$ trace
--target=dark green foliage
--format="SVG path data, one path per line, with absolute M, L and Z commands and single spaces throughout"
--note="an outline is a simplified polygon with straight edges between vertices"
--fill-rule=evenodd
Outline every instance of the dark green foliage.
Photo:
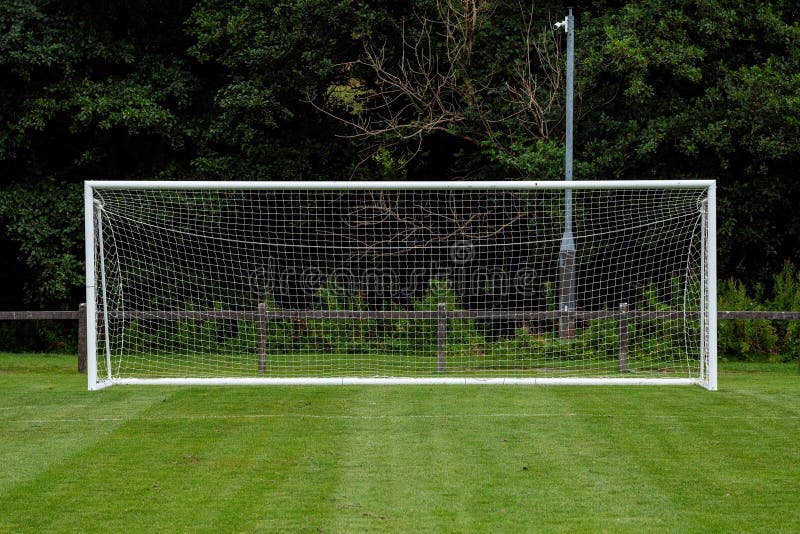
M 7 237 L 19 244 L 18 253 L 27 268 L 23 280 L 17 279 L 14 284 L 25 283 L 25 302 L 30 306 L 59 308 L 80 295 L 78 290 L 84 281 L 83 252 L 79 238 L 83 229 L 82 198 L 83 189 L 77 184 L 60 183 L 52 179 L 44 179 L 33 185 L 13 185 L 0 190 L 0 222 Z
M 0 106 L 0 165 L 10 181 L 35 181 L 50 174 L 61 182 L 96 177 L 156 176 L 180 162 L 187 129 L 187 115 L 181 116 L 190 106 L 193 81 L 185 55 L 179 52 L 188 45 L 180 29 L 187 12 L 180 3 L 141 2 L 69 2 L 23 1 L 3 2 L 0 6 L 0 26 L 4 35 L 0 42 L 0 75 L 4 81 Z
M 252 1 L 240 3 L 221 0 L 197 2 L 185 24 L 186 34 L 195 41 L 186 51 L 203 73 L 203 101 L 208 108 L 194 117 L 195 131 L 193 137 L 198 153 L 191 163 L 201 175 L 216 178 L 249 180 L 343 178 L 353 171 L 352 144 L 335 136 L 342 131 L 338 124 L 308 102 L 323 94 L 341 73 L 336 64 L 356 59 L 364 40 L 386 41 L 385 27 L 391 27 L 390 36 L 396 33 L 395 13 L 380 3 L 281 1 L 266 2 Z
M 75 321 L 57 321 L 49 320 L 47 321 L 16 321 L 0 322 L 0 349 L 24 352 L 31 351 L 42 352 L 69 353 L 73 354 L 77 352 L 77 341 Z
M 720 181 L 720 269 L 723 276 L 735 275 L 748 282 L 767 283 L 786 258 L 796 261 L 800 243 L 800 220 L 794 207 L 800 197 L 795 171 L 800 162 L 800 30 L 797 3 L 788 1 L 748 3 L 708 0 L 698 2 L 649 0 L 613 8 L 605 4 L 587 8 L 579 35 L 579 77 L 583 117 L 578 124 L 578 157 L 586 165 L 575 170 L 582 177 L 639 178 L 712 178 Z
M 760 361 L 767 359 L 771 361 L 796 361 L 800 355 L 800 321 L 789 321 L 750 320 L 746 321 L 720 321 L 719 326 L 719 352 L 722 357 Z M 774 277 L 771 289 L 771 297 L 765 294 L 764 287 L 759 285 L 752 291 L 748 291 L 744 284 L 734 279 L 728 279 L 719 285 L 719 308 L 726 310 L 757 310 L 790 311 L 800 310 L 800 276 L 793 264 L 787 262 L 780 273 Z

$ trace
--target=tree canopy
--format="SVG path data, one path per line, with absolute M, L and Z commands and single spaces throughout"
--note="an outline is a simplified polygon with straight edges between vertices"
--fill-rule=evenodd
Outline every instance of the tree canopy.
M 10 0 L 0 3 L 0 216 L 6 287 L 2 304 L 6 309 L 27 307 L 74 308 L 82 300 L 83 258 L 81 183 L 86 179 L 234 179 L 239 180 L 561 178 L 563 166 L 563 39 L 552 26 L 565 15 L 567 2 L 493 3 L 474 0 L 314 1 L 302 0 L 210 0 L 162 2 L 151 0 Z M 720 183 L 720 273 L 753 283 L 768 280 L 786 260 L 800 261 L 800 185 L 795 175 L 800 163 L 800 11 L 796 1 L 585 1 L 577 7 L 575 179 L 712 178 Z

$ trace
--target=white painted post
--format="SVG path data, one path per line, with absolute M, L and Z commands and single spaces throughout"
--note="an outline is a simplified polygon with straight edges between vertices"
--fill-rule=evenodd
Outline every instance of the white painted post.
M 88 185 L 93 188 L 115 190 L 265 190 L 272 191 L 295 190 L 345 191 L 366 190 L 526 190 L 543 189 L 547 190 L 642 189 L 693 189 L 709 187 L 715 181 L 711 180 L 590 180 L 566 182 L 560 181 L 508 180 L 474 181 L 332 181 L 325 182 L 309 181 L 269 181 L 257 182 L 235 181 L 87 181 Z
M 90 183 L 85 182 L 84 187 L 85 235 L 86 288 L 86 362 L 88 389 L 93 390 L 97 389 L 97 366 L 96 351 L 97 347 L 96 332 L 97 321 L 96 304 L 95 250 L 95 230 L 94 223 L 95 219 L 93 197 L 93 189 Z
M 717 371 L 717 281 L 716 248 L 716 183 L 711 183 L 708 188 L 708 211 L 707 215 L 708 233 L 706 243 L 707 249 L 708 317 L 708 356 L 707 389 L 713 391 L 718 390 Z
M 98 200 L 94 202 L 96 220 L 96 224 L 98 241 L 97 243 L 100 261 L 101 291 L 103 310 L 102 309 L 103 317 L 104 334 L 107 375 L 107 379 L 111 381 L 112 375 L 110 345 L 109 322 L 106 275 L 103 237 L 102 216 L 101 204 Z
M 700 207 L 701 213 L 701 225 L 700 230 L 701 234 L 700 289 L 700 312 L 699 316 L 700 324 L 700 344 L 699 348 L 700 356 L 700 380 L 702 384 L 707 383 L 708 360 L 707 343 L 708 330 L 707 327 L 708 317 L 707 300 L 708 282 L 706 261 L 707 263 L 707 239 L 708 221 L 707 217 L 708 209 L 707 197 L 702 203 Z

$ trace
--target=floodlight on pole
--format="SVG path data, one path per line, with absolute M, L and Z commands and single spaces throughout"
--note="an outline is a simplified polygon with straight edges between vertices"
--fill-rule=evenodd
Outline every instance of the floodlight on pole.
M 576 248 L 573 233 L 573 202 L 571 189 L 565 189 L 564 229 L 559 254 L 559 310 L 563 312 L 574 312 L 576 308 L 576 283 L 575 268 Z M 566 102 L 565 162 L 565 181 L 572 181 L 573 175 L 573 115 L 574 85 L 574 19 L 571 7 L 568 14 L 565 20 L 556 24 L 557 29 L 563 27 L 567 34 Z M 559 338 L 566 339 L 574 337 L 575 333 L 575 322 L 574 315 L 565 315 L 559 321 Z

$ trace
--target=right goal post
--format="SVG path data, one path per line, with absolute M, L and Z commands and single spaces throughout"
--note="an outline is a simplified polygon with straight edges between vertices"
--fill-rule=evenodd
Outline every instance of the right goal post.
M 202 182 L 92 181 L 85 182 L 87 294 L 87 366 L 90 390 L 117 384 L 433 384 L 441 383 L 616 384 L 694 384 L 716 390 L 716 182 L 703 180 L 645 181 Z M 559 251 L 565 224 L 565 191 L 571 191 L 574 250 L 569 281 L 575 309 L 559 309 L 560 283 Z

